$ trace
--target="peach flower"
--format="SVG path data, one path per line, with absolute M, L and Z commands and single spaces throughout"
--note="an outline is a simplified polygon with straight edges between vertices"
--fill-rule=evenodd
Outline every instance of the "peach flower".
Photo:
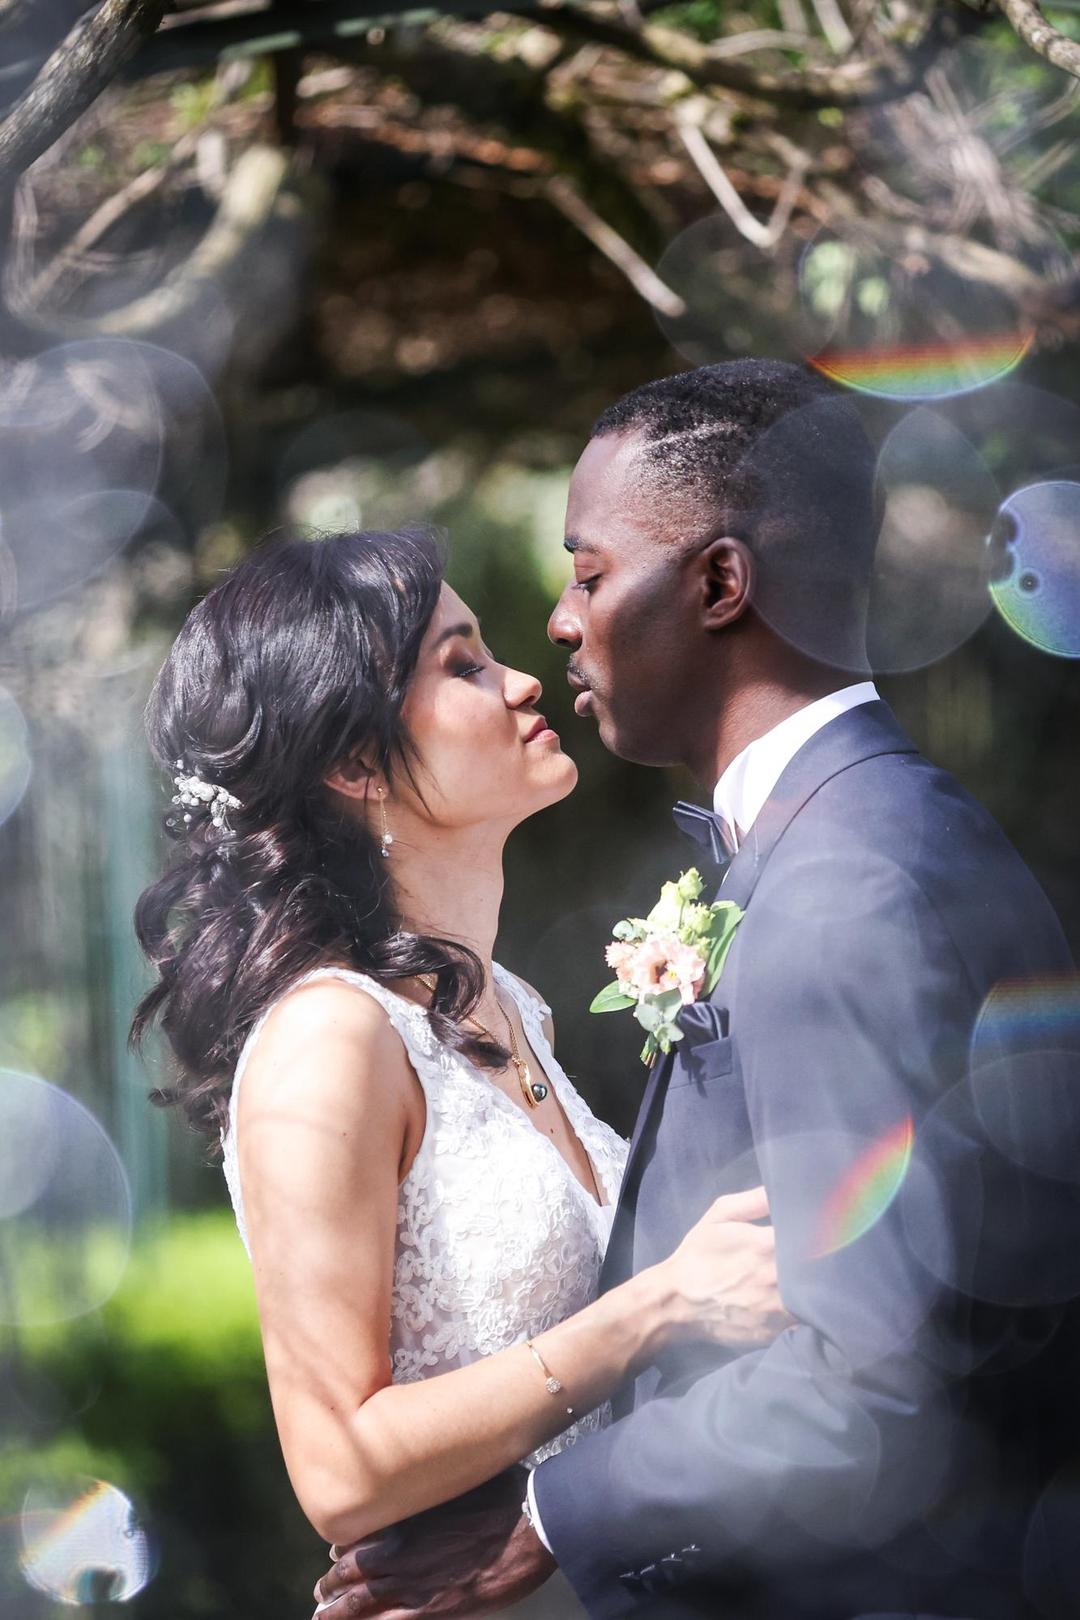
M 678 988 L 684 1006 L 694 1002 L 702 989 L 706 972 L 706 962 L 694 948 L 683 943 L 674 934 L 665 932 L 650 937 L 638 944 L 616 943 L 607 947 L 606 961 L 615 971 L 618 982 L 626 992 L 640 1001 L 644 996 Z

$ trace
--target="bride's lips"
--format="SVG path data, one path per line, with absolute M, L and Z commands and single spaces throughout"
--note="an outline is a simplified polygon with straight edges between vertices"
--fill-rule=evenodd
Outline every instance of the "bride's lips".
M 558 735 L 548 724 L 545 717 L 540 715 L 523 740 L 527 744 L 536 741 L 559 741 Z

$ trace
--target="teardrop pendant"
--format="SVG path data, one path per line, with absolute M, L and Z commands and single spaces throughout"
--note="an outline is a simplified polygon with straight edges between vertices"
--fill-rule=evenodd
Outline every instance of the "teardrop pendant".
M 530 1086 L 531 1093 L 537 1104 L 543 1102 L 547 1097 L 549 1093 L 549 1089 L 547 1085 L 540 1082 L 532 1082 Z

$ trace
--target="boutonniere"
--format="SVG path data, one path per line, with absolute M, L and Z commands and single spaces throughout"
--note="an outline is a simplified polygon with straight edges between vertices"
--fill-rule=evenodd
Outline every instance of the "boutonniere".
M 660 898 L 646 919 L 628 918 L 614 925 L 612 942 L 605 951 L 607 963 L 616 971 L 616 979 L 595 997 L 589 1009 L 596 1014 L 633 1008 L 635 1019 L 647 1033 L 641 1059 L 648 1065 L 659 1052 L 667 1053 L 684 1035 L 676 1020 L 680 1008 L 710 994 L 718 981 L 743 912 L 733 900 L 700 904 L 704 883 L 696 867 L 662 886 Z

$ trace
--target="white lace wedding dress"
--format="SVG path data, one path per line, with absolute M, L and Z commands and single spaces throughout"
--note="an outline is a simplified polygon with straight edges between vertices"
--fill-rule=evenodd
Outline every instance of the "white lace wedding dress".
M 592 1113 L 552 1055 L 541 1021 L 550 1010 L 496 963 L 494 980 L 518 1005 L 527 1039 L 591 1163 L 606 1202 L 602 1207 L 582 1186 L 552 1141 L 479 1069 L 435 1038 L 423 1008 L 363 974 L 339 967 L 318 968 L 298 978 L 290 989 L 318 977 L 338 977 L 361 988 L 381 1004 L 405 1046 L 426 1097 L 427 1119 L 422 1144 L 399 1190 L 390 1341 L 393 1381 L 404 1383 L 445 1372 L 524 1341 L 568 1317 L 595 1298 L 628 1145 Z M 236 1107 L 245 1064 L 268 1008 L 249 1033 L 235 1070 L 224 1149 L 224 1168 L 241 1238 L 248 1248 L 236 1147 Z M 587 1414 L 524 1461 L 532 1466 L 609 1421 L 607 1406 Z

